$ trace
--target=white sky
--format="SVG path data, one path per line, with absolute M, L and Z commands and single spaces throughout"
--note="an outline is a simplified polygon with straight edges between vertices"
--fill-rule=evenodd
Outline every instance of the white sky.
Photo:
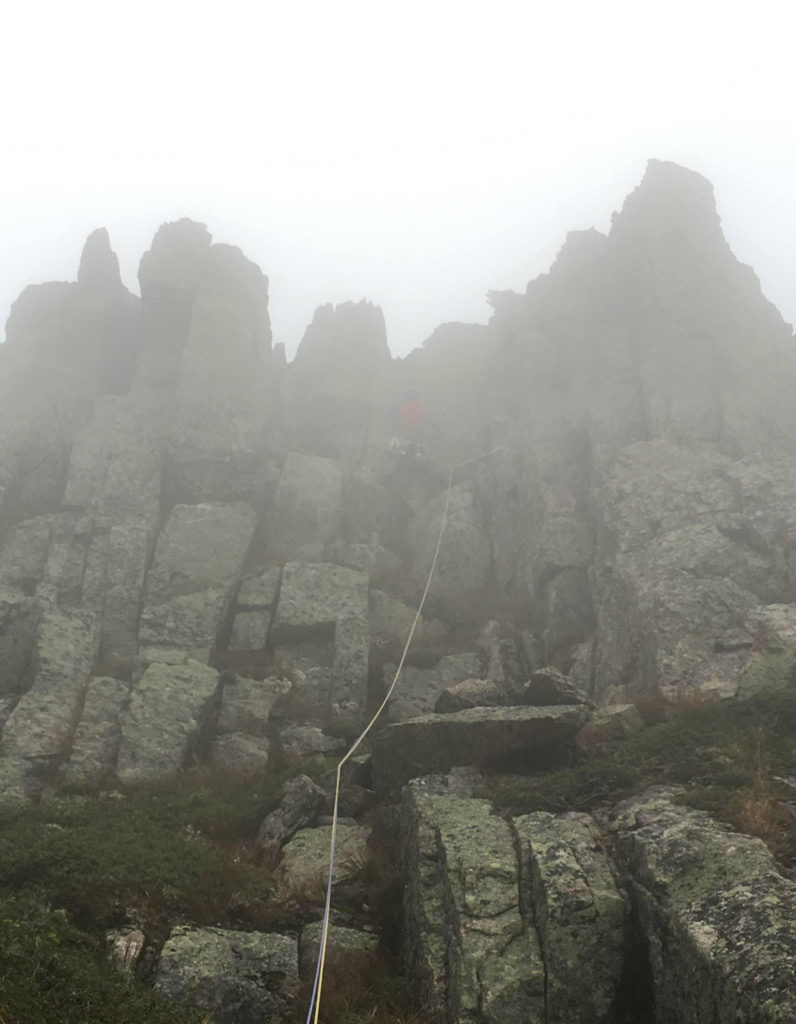
M 486 289 L 524 288 L 528 280 L 548 268 L 569 229 L 608 226 L 611 213 L 641 178 L 648 156 L 675 160 L 707 174 L 715 186 L 726 233 L 738 257 L 756 268 L 767 294 L 791 323 L 796 319 L 796 68 L 788 2 L 695 0 L 524 0 L 369 0 L 192 0 L 4 0 L 0 43 L 0 319 L 26 283 L 75 277 L 83 238 L 96 226 L 107 226 L 128 287 L 137 291 L 136 266 L 160 222 L 187 215 L 207 223 L 216 240 L 237 244 L 270 275 L 273 334 L 292 354 L 317 305 L 366 297 L 384 308 L 393 353 L 406 353 L 446 320 L 487 320 Z

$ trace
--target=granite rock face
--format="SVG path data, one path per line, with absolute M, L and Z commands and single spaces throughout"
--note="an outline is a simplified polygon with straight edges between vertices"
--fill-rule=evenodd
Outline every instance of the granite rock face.
M 615 1012 L 624 963 L 625 930 L 629 912 L 628 900 L 619 890 L 598 829 L 588 814 L 553 815 L 538 813 L 515 819 L 514 824 L 519 843 L 526 916 L 533 919 L 538 930 L 546 971 L 546 1021 L 550 1024 L 593 1024 L 611 1020 Z
M 613 828 L 627 864 L 627 876 L 649 945 L 657 1020 L 663 1024 L 690 1024 L 705 1020 L 742 1020 L 775 1024 L 793 1019 L 796 1008 L 796 884 L 779 874 L 772 856 L 761 840 L 729 832 L 704 814 L 673 804 L 673 791 L 651 790 L 618 806 L 613 813 Z
M 488 802 L 429 792 L 419 782 L 406 786 L 402 806 L 402 829 L 406 837 L 404 849 L 404 911 L 407 927 L 403 954 L 410 977 L 423 994 L 423 1005 L 442 1020 L 504 1024 L 519 1020 L 541 1023 L 545 1021 L 545 972 L 537 934 L 525 927 L 520 911 L 518 869 L 513 836 L 508 824 L 492 813 Z
M 318 680 L 317 695 L 321 702 L 359 708 L 364 704 L 367 680 L 369 644 L 368 603 L 368 579 L 365 574 L 328 563 L 290 563 L 284 567 L 273 633 L 277 650 L 301 666 L 317 670 L 315 676 Z
M 553 266 L 520 293 L 492 292 L 489 325 L 444 324 L 406 359 L 391 360 L 383 313 L 367 301 L 319 308 L 291 364 L 270 337 L 267 277 L 236 248 L 215 243 L 204 225 L 185 220 L 163 225 L 139 266 L 140 300 L 126 290 L 106 231 L 88 236 L 75 282 L 28 287 L 12 308 L 0 362 L 0 802 L 7 807 L 66 791 L 96 795 L 113 786 L 163 780 L 199 762 L 251 779 L 340 752 L 384 694 L 421 599 L 443 525 L 438 560 L 411 654 L 381 730 L 371 735 L 372 763 L 348 763 L 342 805 L 360 818 L 372 803 L 401 797 L 409 973 L 447 1023 L 490 1024 L 514 1020 L 613 1024 L 628 900 L 648 942 L 658 1024 L 735 1020 L 774 1024 L 792 1019 L 793 893 L 762 848 L 653 793 L 638 797 L 613 813 L 618 881 L 596 824 L 581 816 L 530 815 L 509 823 L 472 795 L 476 768 L 536 773 L 584 759 L 642 727 L 634 701 L 744 699 L 792 688 L 796 679 L 796 357 L 793 334 L 725 242 L 709 182 L 681 166 L 653 160 L 608 231 L 569 234 Z M 222 1020 L 276 1019 L 289 1005 L 296 975 L 294 939 L 188 928 L 166 943 L 159 984 Z M 284 863 L 312 890 L 327 852 L 328 833 L 311 827 L 328 804 L 329 778 L 322 788 L 302 777 L 263 826 L 261 846 L 293 846 Z M 366 854 L 361 826 L 349 824 L 350 868 L 361 867 Z M 347 912 L 361 924 L 363 893 L 351 876 Z M 445 786 L 417 781 L 432 772 L 448 773 Z

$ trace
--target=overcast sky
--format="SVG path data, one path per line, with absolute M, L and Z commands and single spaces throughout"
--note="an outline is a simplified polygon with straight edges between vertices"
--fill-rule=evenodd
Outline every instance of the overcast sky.
M 684 0 L 524 0 L 281 0 L 136 0 L 5 0 L 0 41 L 0 177 L 0 318 L 26 283 L 74 278 L 84 237 L 96 226 L 107 226 L 128 287 L 137 292 L 137 263 L 160 223 L 186 215 L 206 222 L 216 240 L 237 244 L 270 275 L 273 334 L 292 354 L 316 305 L 366 297 L 384 308 L 392 351 L 403 355 L 445 320 L 487 320 L 486 289 L 519 288 L 548 268 L 568 230 L 595 226 L 603 231 L 652 156 L 684 163 L 712 179 L 727 236 L 739 259 L 755 267 L 767 294 L 791 323 L 796 319 L 796 65 L 786 2 Z

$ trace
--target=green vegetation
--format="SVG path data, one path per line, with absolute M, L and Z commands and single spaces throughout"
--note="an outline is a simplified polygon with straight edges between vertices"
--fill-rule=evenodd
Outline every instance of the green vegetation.
M 177 1007 L 152 990 L 103 962 L 103 950 L 101 944 L 73 926 L 63 912 L 53 911 L 30 895 L 0 899 L 0 1018 L 7 1024 L 75 1024 L 85 1022 L 98 1024 L 202 1024 L 202 1015 L 195 1010 Z
M 628 740 L 607 745 L 572 768 L 536 776 L 494 775 L 485 780 L 482 792 L 504 812 L 515 815 L 536 811 L 589 810 L 615 802 L 651 784 L 678 784 L 687 787 L 681 802 L 704 809 L 736 828 L 764 839 L 785 866 L 796 866 L 796 815 L 787 802 L 796 803 L 796 791 L 778 778 L 796 775 L 796 690 L 758 694 L 747 701 L 684 706 L 674 709 L 667 721 L 659 721 Z
M 256 927 L 269 890 L 269 876 L 254 858 L 253 840 L 260 821 L 276 803 L 282 790 L 279 778 L 251 780 L 195 770 L 166 785 L 140 788 L 116 799 L 52 800 L 0 816 L 0 890 L 6 894 L 0 903 L 0 1019 L 7 1024 L 134 1024 L 188 1024 L 202 1018 L 163 1001 L 140 981 L 126 977 L 105 963 L 104 935 L 106 929 L 133 921 L 156 944 L 165 938 L 174 920 L 231 927 Z

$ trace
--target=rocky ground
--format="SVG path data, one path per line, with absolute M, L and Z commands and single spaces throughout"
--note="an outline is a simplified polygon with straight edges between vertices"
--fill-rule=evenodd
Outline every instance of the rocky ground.
M 338 1024 L 438 1021 L 465 1024 L 778 1024 L 796 1019 L 796 837 L 796 410 L 793 335 L 724 242 L 709 183 L 691 171 L 654 161 L 606 235 L 571 234 L 552 269 L 519 294 L 494 292 L 489 326 L 445 324 L 411 357 L 391 361 L 382 312 L 366 302 L 319 309 L 292 364 L 270 337 L 267 278 L 241 254 L 189 220 L 163 226 L 140 264 L 141 299 L 124 290 L 106 233 L 89 236 L 75 283 L 31 286 L 14 305 L 0 358 L 0 1014 L 5 1024 L 131 1021 L 293 1022 L 306 1016 L 323 902 L 335 766 L 391 682 L 449 507 L 436 571 L 407 665 L 383 720 L 344 770 L 323 1021 Z M 421 448 L 394 445 L 399 407 L 409 390 L 422 396 Z

